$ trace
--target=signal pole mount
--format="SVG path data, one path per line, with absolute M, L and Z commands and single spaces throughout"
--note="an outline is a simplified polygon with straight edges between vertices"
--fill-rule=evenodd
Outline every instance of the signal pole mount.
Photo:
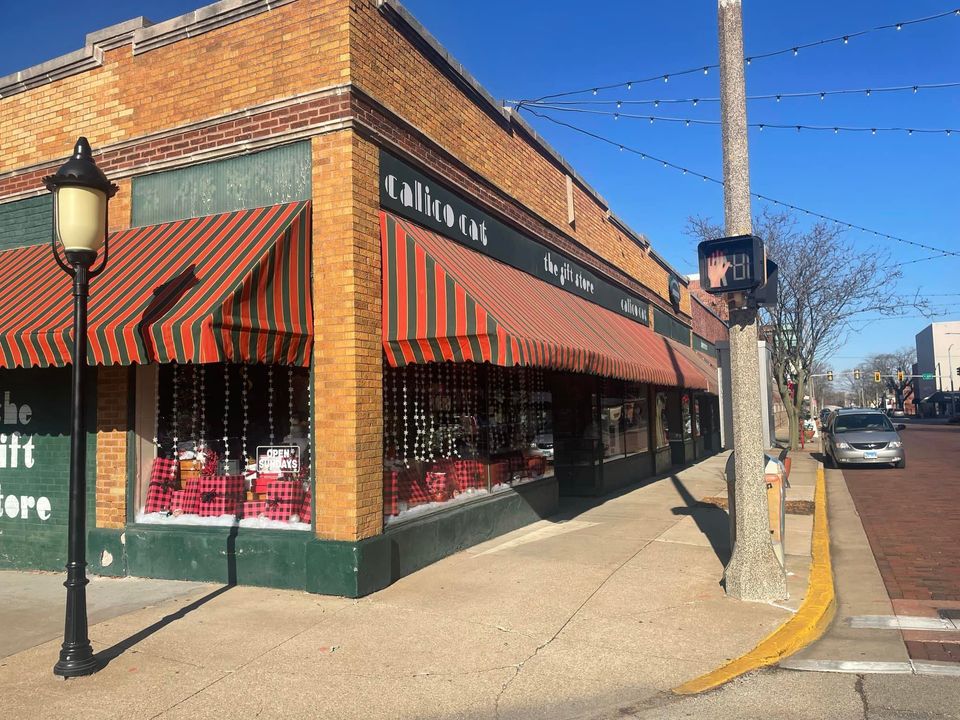
M 786 576 L 773 548 L 770 531 L 764 472 L 765 459 L 762 445 L 761 404 L 757 308 L 750 303 L 732 302 L 729 333 L 735 476 L 731 507 L 734 513 L 735 539 L 731 558 L 724 571 L 726 595 L 742 600 L 765 601 L 779 600 L 787 597 Z M 724 184 L 725 233 L 729 236 L 752 235 L 741 0 L 718 0 L 721 118 Z

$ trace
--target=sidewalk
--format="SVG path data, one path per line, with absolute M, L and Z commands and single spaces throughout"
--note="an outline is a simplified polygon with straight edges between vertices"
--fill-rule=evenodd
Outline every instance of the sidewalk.
M 91 626 L 93 647 L 110 663 L 94 677 L 62 682 L 50 674 L 60 646 L 58 638 L 0 661 L 0 689 L 6 716 L 19 718 L 249 718 L 445 718 L 449 717 L 548 718 L 592 716 L 649 699 L 743 654 L 787 619 L 803 597 L 809 553 L 809 516 L 788 516 L 787 545 L 791 600 L 778 606 L 727 600 L 719 583 L 728 554 L 726 512 L 696 501 L 725 492 L 725 454 L 618 495 L 570 502 L 559 515 L 451 556 L 359 601 L 259 588 L 190 588 L 189 594 Z M 2 600 L 7 588 L 0 589 L 0 626 L 9 627 L 19 621 Z M 793 473 L 799 482 L 806 462 L 794 460 Z

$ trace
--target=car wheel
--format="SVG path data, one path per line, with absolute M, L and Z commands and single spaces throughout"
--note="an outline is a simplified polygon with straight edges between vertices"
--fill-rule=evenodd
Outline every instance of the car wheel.
M 893 464 L 896 469 L 905 469 L 906 465 L 906 461 L 905 458 L 904 458 L 899 461 Z

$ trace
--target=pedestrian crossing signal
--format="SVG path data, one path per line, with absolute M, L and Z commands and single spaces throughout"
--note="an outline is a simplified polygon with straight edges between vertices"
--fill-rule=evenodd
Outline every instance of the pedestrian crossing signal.
M 904 380 L 904 371 L 898 371 L 897 374 L 897 378 L 899 383 L 902 383 Z
M 832 371 L 828 371 L 826 375 L 827 379 L 828 382 L 832 382 L 834 379 L 834 375 Z
M 858 381 L 861 379 L 861 372 L 859 369 L 855 369 L 854 372 L 854 379 Z
M 881 374 L 879 371 L 875 371 L 874 374 L 874 379 L 877 383 L 881 382 Z

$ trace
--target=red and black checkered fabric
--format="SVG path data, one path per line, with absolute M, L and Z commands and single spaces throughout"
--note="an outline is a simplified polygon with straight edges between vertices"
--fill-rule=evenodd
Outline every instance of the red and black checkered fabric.
M 256 518 L 260 516 L 266 516 L 268 503 L 264 500 L 258 500 L 254 501 L 244 501 L 242 505 L 242 516 L 245 518 Z
M 292 516 L 299 515 L 302 503 L 302 499 L 296 502 L 272 500 L 266 500 L 266 515 L 267 519 L 289 522 Z
M 479 460 L 471 459 L 458 459 L 453 464 L 453 475 L 459 490 L 462 491 L 474 488 L 483 488 L 487 485 L 485 476 L 482 472 L 483 466 Z
M 170 510 L 172 495 L 179 486 L 177 471 L 178 466 L 175 460 L 159 457 L 154 459 L 151 469 L 151 473 L 144 510 L 148 513 L 161 512 L 166 512 Z
M 179 512 L 185 514 L 195 514 L 199 513 L 201 495 L 199 487 L 195 487 L 173 491 L 171 501 L 170 508 L 172 512 Z
M 282 502 L 294 504 L 299 508 L 303 501 L 305 493 L 302 481 L 298 480 L 275 480 L 268 483 L 267 490 L 267 500 L 270 502 Z
M 211 499 L 219 497 L 237 500 L 242 500 L 244 496 L 245 484 L 243 475 L 216 475 L 212 476 L 200 476 L 198 485 L 201 495 L 206 499 Z
M 303 501 L 302 501 L 299 514 L 301 522 L 310 523 L 312 522 L 312 503 L 311 492 L 305 492 Z
M 203 517 L 215 517 L 225 515 L 240 515 L 242 508 L 242 501 L 233 498 L 219 497 L 215 497 L 211 499 L 205 499 L 201 496 L 199 511 L 199 515 Z

